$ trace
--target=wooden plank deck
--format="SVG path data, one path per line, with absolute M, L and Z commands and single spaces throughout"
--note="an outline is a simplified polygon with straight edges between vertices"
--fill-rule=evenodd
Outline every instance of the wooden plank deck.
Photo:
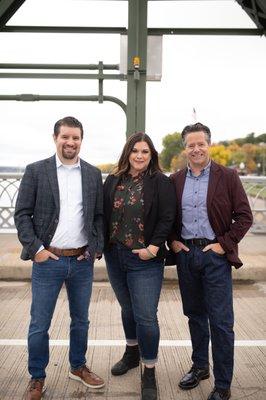
M 68 346 L 50 346 L 50 361 L 47 371 L 47 391 L 43 398 L 47 400 L 76 399 L 136 400 L 140 398 L 140 369 L 136 368 L 122 377 L 113 377 L 110 372 L 111 365 L 118 360 L 123 352 L 124 346 L 97 345 L 88 347 L 88 365 L 106 380 L 106 386 L 99 390 L 86 389 L 82 384 L 68 379 Z M 160 346 L 159 364 L 156 369 L 160 400 L 206 400 L 213 385 L 213 379 L 202 381 L 198 387 L 190 391 L 181 391 L 178 387 L 178 382 L 181 377 L 190 367 L 190 359 L 191 347 Z M 266 283 L 249 283 L 234 284 L 235 321 L 236 340 L 266 340 L 266 315 L 265 311 Z M 232 388 L 232 399 L 266 400 L 266 346 L 256 347 L 235 347 L 235 370 Z M 29 320 L 30 294 L 30 282 L 0 282 L 0 339 L 26 339 Z M 124 340 L 121 324 L 119 307 L 108 283 L 100 282 L 94 284 L 90 313 L 90 325 L 89 336 L 91 340 Z M 27 346 L 0 345 L 0 400 L 21 400 L 29 378 L 27 370 Z M 179 290 L 176 284 L 164 284 L 159 307 L 159 318 L 162 340 L 189 340 L 187 321 L 183 316 Z M 68 339 L 68 328 L 69 324 L 68 305 L 64 288 L 60 294 L 50 331 L 50 339 Z

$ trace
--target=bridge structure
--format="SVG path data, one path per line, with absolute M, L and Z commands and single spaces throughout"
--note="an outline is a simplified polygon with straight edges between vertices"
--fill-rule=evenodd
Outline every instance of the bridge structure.
M 58 26 L 15 26 L 9 23 L 13 16 L 28 0 L 5 0 L 0 2 L 0 32 L 11 33 L 15 32 L 40 33 L 81 33 L 114 34 L 127 35 L 127 73 L 109 73 L 110 70 L 119 71 L 119 64 L 108 65 L 101 62 L 97 64 L 84 65 L 66 64 L 28 64 L 0 63 L 0 78 L 14 79 L 19 78 L 32 79 L 36 78 L 49 79 L 98 79 L 98 94 L 85 96 L 75 95 L 70 96 L 64 95 L 6 94 L 0 93 L 0 100 L 12 101 L 97 101 L 101 103 L 105 101 L 112 101 L 119 105 L 126 114 L 127 127 L 126 136 L 138 131 L 145 131 L 146 103 L 147 59 L 147 45 L 149 36 L 178 35 L 253 35 L 261 36 L 266 34 L 266 2 L 262 0 L 238 0 L 237 2 L 253 21 L 255 27 L 250 29 L 233 28 L 180 28 L 176 27 L 164 28 L 147 28 L 147 18 L 148 2 L 157 0 L 125 0 L 128 4 L 128 26 L 118 27 Z M 127 103 L 113 96 L 106 96 L 103 92 L 103 82 L 108 79 L 123 80 L 127 81 Z M 50 72 L 35 72 L 39 70 L 46 70 Z M 64 70 L 73 70 L 70 74 Z M 87 73 L 92 70 L 97 73 Z

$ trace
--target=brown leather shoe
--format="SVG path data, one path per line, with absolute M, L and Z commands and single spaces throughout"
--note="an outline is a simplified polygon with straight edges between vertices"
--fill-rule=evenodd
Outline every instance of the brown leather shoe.
M 105 384 L 102 378 L 101 378 L 95 374 L 91 371 L 90 372 L 89 368 L 85 365 L 76 370 L 72 370 L 68 373 L 70 378 L 81 382 L 86 386 L 90 388 L 96 388 L 94 389 L 102 388 Z
M 40 400 L 42 396 L 43 393 L 45 392 L 46 388 L 44 385 L 44 379 L 31 379 L 26 390 L 24 399 L 27 400 Z

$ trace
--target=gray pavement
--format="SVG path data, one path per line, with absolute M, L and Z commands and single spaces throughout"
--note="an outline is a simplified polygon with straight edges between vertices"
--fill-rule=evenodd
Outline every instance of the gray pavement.
M 121 320 L 121 311 L 109 282 L 94 282 L 90 307 L 89 343 L 87 355 L 88 365 L 105 380 L 107 386 L 96 391 L 68 378 L 69 365 L 68 361 L 69 315 L 67 296 L 64 286 L 60 292 L 50 329 L 50 361 L 47 369 L 46 392 L 42 400 L 68 400 L 72 399 L 93 400 L 140 400 L 140 368 L 135 368 L 123 376 L 112 376 L 110 372 L 111 366 L 118 361 L 123 353 L 125 344 Z M 235 329 L 235 364 L 231 400 L 266 400 L 266 317 L 265 312 L 266 282 L 254 282 L 235 282 L 234 289 Z M 159 393 L 158 400 L 206 400 L 213 386 L 213 373 L 196 388 L 188 391 L 182 391 L 178 386 L 178 382 L 191 365 L 191 347 L 187 319 L 183 316 L 181 298 L 177 282 L 164 282 L 158 309 L 158 317 L 161 333 L 159 360 L 156 370 Z M 29 379 L 27 368 L 27 334 L 30 315 L 31 293 L 31 282 L 0 281 L 0 400 L 21 400 Z M 211 372 L 213 363 L 210 358 Z
M 266 235 L 248 233 L 241 242 L 239 246 L 240 258 L 242 259 L 244 266 L 237 270 L 233 267 L 233 278 L 237 280 L 266 281 Z M 29 280 L 31 276 L 31 261 L 24 262 L 20 258 L 21 246 L 17 238 L 16 234 L 10 233 L 0 233 L 0 280 Z M 99 261 L 96 261 L 95 266 L 94 281 L 108 281 L 104 259 Z M 165 267 L 165 280 L 177 280 L 176 270 L 175 266 Z

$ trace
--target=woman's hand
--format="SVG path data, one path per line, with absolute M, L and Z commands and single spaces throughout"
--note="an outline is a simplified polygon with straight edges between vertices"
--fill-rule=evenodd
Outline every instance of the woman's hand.
M 131 251 L 135 254 L 138 254 L 139 258 L 143 260 L 148 260 L 156 257 L 157 253 L 159 249 L 159 247 L 153 245 L 149 245 L 147 248 L 139 249 L 135 249 Z

